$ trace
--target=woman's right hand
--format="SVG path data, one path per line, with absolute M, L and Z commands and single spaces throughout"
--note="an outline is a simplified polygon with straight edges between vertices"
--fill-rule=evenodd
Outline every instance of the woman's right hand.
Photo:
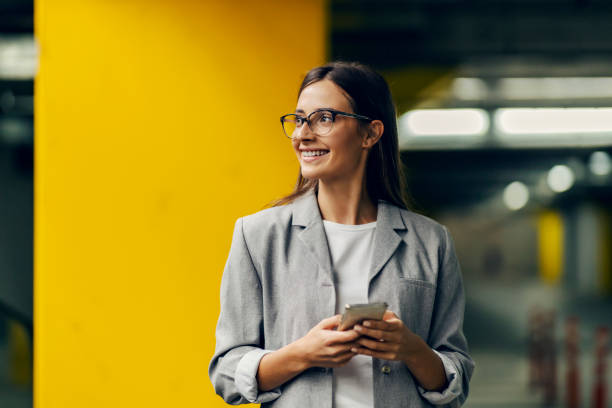
M 302 357 L 307 368 L 314 367 L 339 367 L 345 365 L 356 353 L 352 352 L 350 348 L 355 347 L 355 341 L 361 336 L 358 332 L 354 330 L 339 331 L 333 330 L 340 324 L 341 318 L 340 314 L 324 319 L 315 326 L 303 337 L 298 340 L 294 343 Z
M 257 374 L 258 387 L 262 391 L 268 391 L 280 386 L 310 367 L 339 367 L 344 365 L 356 354 L 350 349 L 360 347 L 355 341 L 361 336 L 356 330 L 339 331 L 333 330 L 340 324 L 341 314 L 323 320 L 316 325 L 303 337 L 277 350 L 264 355 L 260 361 Z

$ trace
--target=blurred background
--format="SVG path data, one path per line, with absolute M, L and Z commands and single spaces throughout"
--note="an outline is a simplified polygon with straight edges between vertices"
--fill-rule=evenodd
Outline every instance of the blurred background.
M 32 407 L 33 291 L 33 187 L 34 106 L 33 102 L 34 86 L 33 82 L 37 58 L 33 34 L 33 2 L 4 1 L 0 2 L 0 407 Z
M 323 54 L 293 67 L 281 100 L 290 112 L 301 74 L 323 60 L 355 60 L 371 65 L 386 76 L 396 100 L 403 162 L 406 167 L 414 209 L 450 227 L 462 266 L 467 298 L 464 329 L 477 365 L 466 407 L 611 407 L 610 338 L 612 315 L 612 2 L 605 0 L 383 0 L 332 0 L 315 5 L 321 10 L 305 17 L 305 24 L 315 23 L 321 34 Z M 0 0 L 0 407 L 33 407 L 34 131 L 34 84 L 39 58 L 50 66 L 62 60 L 40 48 L 41 38 L 34 39 L 34 4 L 25 1 Z M 247 204 L 235 204 L 228 211 L 213 276 L 197 282 L 215 295 L 231 232 L 232 219 L 257 210 L 275 194 L 279 196 L 290 189 L 296 168 L 292 164 L 280 186 Z M 249 49 L 245 58 L 266 59 L 263 66 L 281 69 L 295 54 L 295 43 L 308 52 L 308 39 L 296 32 L 284 54 L 272 55 L 264 43 Z M 68 7 L 56 6 L 55 18 L 36 20 L 49 25 L 96 20 L 95 13 L 72 12 Z M 149 103 L 145 101 L 131 117 L 130 112 L 136 104 L 124 103 L 117 124 L 140 120 Z M 159 18 L 159 5 L 152 13 L 145 2 L 128 10 L 138 19 Z M 309 7 L 306 2 L 271 2 L 276 14 Z M 135 42 L 128 17 L 114 24 L 121 27 L 117 41 Z M 105 79 L 79 77 L 78 67 L 63 78 L 75 86 Z M 66 118 L 79 116 L 70 108 L 79 104 L 80 94 L 72 93 L 64 98 Z M 112 386 L 114 366 L 99 363 L 95 372 Z M 171 193 L 155 197 L 155 208 L 166 211 L 174 205 Z M 68 406 L 52 401 L 78 401 L 65 396 L 56 400 L 37 396 L 38 406 Z M 171 116 L 167 131 L 182 130 L 181 109 Z M 65 327 L 74 328 L 74 336 L 86 331 L 86 322 L 67 319 Z M 228 170 L 238 191 L 245 178 L 238 170 Z M 206 383 L 197 401 L 216 398 Z M 44 261 L 39 271 L 52 279 L 58 265 L 45 269 Z M 281 144 L 281 130 L 270 126 L 275 132 L 266 136 Z M 117 88 L 115 98 L 131 94 L 129 88 Z M 101 37 L 115 29 L 100 22 Z M 56 170 L 45 158 L 45 175 Z M 94 407 L 113 400 L 96 397 Z M 172 156 L 162 167 L 186 158 Z M 200 188 L 186 183 L 185 195 Z M 100 84 L 82 93 L 103 92 Z M 43 384 L 53 374 L 36 374 Z M 197 44 L 199 32 L 187 32 Z M 182 62 L 200 58 L 187 53 Z M 118 51 L 130 63 L 130 52 Z M 250 2 L 246 9 L 253 12 L 258 6 Z M 102 301 L 93 294 L 89 305 Z M 102 70 L 122 63 L 117 59 Z M 163 143 L 186 143 L 169 138 Z M 68 291 L 58 288 L 62 300 Z M 267 122 L 276 122 L 280 111 Z M 169 27 L 155 27 L 163 34 Z M 176 89 L 179 96 L 190 89 Z M 217 310 L 209 312 L 214 323 Z M 238 37 L 248 34 L 236 28 Z M 51 141 L 61 146 L 60 136 Z M 186 286 L 194 279 L 185 275 Z M 210 343 L 210 333 L 201 337 Z M 277 150 L 290 154 L 285 146 Z M 181 228 L 174 237 L 180 241 Z

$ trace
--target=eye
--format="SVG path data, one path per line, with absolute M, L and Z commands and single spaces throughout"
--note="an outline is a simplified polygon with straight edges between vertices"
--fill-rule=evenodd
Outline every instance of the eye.
M 297 127 L 301 127 L 304 123 L 305 122 L 305 118 L 303 117 L 297 116 L 296 115 L 294 120 Z
M 320 116 L 318 119 L 319 122 L 324 123 L 329 123 L 333 122 L 333 115 L 329 112 L 323 111 L 325 112 L 321 112 Z

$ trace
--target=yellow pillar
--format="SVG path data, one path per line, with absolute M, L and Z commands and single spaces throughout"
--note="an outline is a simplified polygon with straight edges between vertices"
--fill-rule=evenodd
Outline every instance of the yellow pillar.
M 9 347 L 9 377 L 13 385 L 20 387 L 26 387 L 30 385 L 32 381 L 32 354 L 30 344 L 30 335 L 22 325 L 13 320 L 8 320 L 7 325 L 8 329 Z
M 559 284 L 561 278 L 563 267 L 563 222 L 559 211 L 549 210 L 541 212 L 538 216 L 538 223 L 539 265 L 540 276 L 543 282 L 553 285 Z
M 40 66 L 35 85 L 35 408 L 166 407 L 225 406 L 213 390 L 206 371 L 214 346 L 214 331 L 219 305 L 219 284 L 236 217 L 257 211 L 265 204 L 291 190 L 298 167 L 288 140 L 281 134 L 279 115 L 294 110 L 299 79 L 308 69 L 325 61 L 325 0 L 282 1 L 178 1 L 35 0 L 35 27 L 40 49 Z

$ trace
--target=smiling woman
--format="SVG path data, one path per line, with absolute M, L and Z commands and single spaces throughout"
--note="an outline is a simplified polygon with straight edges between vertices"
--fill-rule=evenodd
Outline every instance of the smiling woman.
M 216 332 L 216 349 L 208 371 L 218 394 L 231 404 L 255 402 L 266 406 L 369 407 L 460 405 L 465 401 L 474 365 L 462 330 L 464 298 L 461 274 L 450 235 L 443 225 L 408 210 L 399 159 L 395 111 L 387 84 L 379 74 L 357 63 L 332 63 L 309 71 L 300 88 L 295 112 L 281 116 L 284 133 L 290 138 L 301 169 L 294 193 L 278 201 L 275 206 L 238 220 L 221 284 L 221 309 Z M 380 320 L 365 320 L 345 330 L 338 329 L 345 304 L 388 303 L 388 309 Z
M 399 155 L 395 107 L 386 81 L 377 73 L 362 65 L 354 63 L 331 63 L 310 71 L 303 80 L 298 93 L 298 102 L 295 113 L 281 117 L 285 134 L 292 139 L 301 167 L 294 193 L 276 202 L 276 205 L 287 204 L 311 189 L 318 190 L 319 178 L 307 175 L 308 162 L 298 151 L 308 151 L 320 147 L 325 151 L 332 151 L 322 144 L 329 143 L 332 135 L 349 132 L 354 134 L 353 142 L 365 137 L 366 144 L 361 154 L 366 156 L 372 151 L 365 168 L 366 178 L 361 174 L 364 183 L 368 183 L 368 191 L 373 199 L 383 199 L 402 207 L 407 207 L 409 200 L 406 193 Z M 309 136 L 315 134 L 320 137 L 321 146 L 316 146 Z M 317 116 L 317 112 L 330 111 L 328 115 Z M 365 162 L 364 158 L 360 158 L 362 166 Z M 303 116 L 306 112 L 310 113 L 308 117 Z M 324 121 L 326 125 L 320 126 Z M 307 123 L 306 127 L 301 125 Z
M 350 103 L 339 87 L 329 80 L 322 80 L 305 88 L 299 96 L 296 113 L 312 112 L 309 116 L 314 116 L 315 122 L 314 131 L 308 126 L 299 126 L 294 133 L 292 139 L 294 148 L 300 164 L 302 176 L 309 179 L 332 182 L 332 179 L 345 181 L 349 179 L 366 183 L 363 175 L 368 154 L 370 149 L 379 139 L 384 128 L 380 120 L 370 121 L 369 127 L 361 126 L 358 120 L 349 116 L 335 115 L 331 111 L 319 110 L 324 108 L 339 111 L 347 111 L 351 109 Z M 326 130 L 325 134 L 321 135 L 315 131 L 322 128 Z M 307 152 L 318 152 L 315 156 Z

